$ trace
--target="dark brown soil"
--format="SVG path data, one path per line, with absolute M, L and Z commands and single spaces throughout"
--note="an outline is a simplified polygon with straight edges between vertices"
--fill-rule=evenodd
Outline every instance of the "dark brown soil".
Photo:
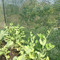
M 1 57 L 0 55 L 0 60 L 6 60 L 5 56 L 3 54 Z
M 14 48 L 13 50 L 11 50 L 9 54 L 10 58 L 9 60 L 13 60 L 14 55 L 15 56 L 18 56 L 19 51 L 18 53 Z M 5 56 L 3 54 L 1 57 L 0 55 L 0 60 L 6 60 Z
M 19 52 L 15 49 L 9 49 L 10 53 L 8 54 L 10 57 L 10 59 L 8 60 L 13 60 L 14 55 L 15 56 L 18 56 Z M 0 55 L 0 60 L 6 60 L 5 56 L 3 54 L 1 57 Z M 6 43 L 3 41 L 1 45 L 1 48 L 3 48 Z
M 9 60 L 13 60 L 14 55 L 15 56 L 18 56 L 18 53 L 20 52 L 16 51 L 16 49 L 12 49 L 14 50 L 11 50 L 10 54 L 9 52 L 10 58 Z

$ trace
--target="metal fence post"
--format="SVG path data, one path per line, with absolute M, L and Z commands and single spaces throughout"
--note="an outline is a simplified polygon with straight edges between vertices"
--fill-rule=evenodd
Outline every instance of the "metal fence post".
M 6 25 L 6 19 L 5 12 L 4 1 L 5 0 L 2 0 L 3 9 L 4 19 Z

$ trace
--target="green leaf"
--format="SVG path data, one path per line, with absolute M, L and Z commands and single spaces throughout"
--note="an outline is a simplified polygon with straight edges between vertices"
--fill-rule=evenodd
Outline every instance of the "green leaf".
M 37 35 L 40 37 L 40 41 L 39 39 L 41 45 L 44 46 L 46 45 L 46 37 L 44 35 L 40 34 Z
M 55 46 L 50 43 L 47 43 L 46 45 L 46 49 L 49 50 L 50 50 L 55 47 Z
M 14 44 L 13 41 L 8 41 L 6 45 L 5 44 L 5 48 L 6 46 L 7 48 L 12 46 Z
M 47 55 L 46 60 L 49 60 L 49 57 Z
M 38 43 L 38 40 L 35 40 L 35 43 Z
M 17 56 L 16 55 L 13 59 L 13 60 L 17 60 Z
M 25 46 L 25 49 L 24 49 L 28 55 L 31 51 L 32 53 L 32 50 L 29 46 Z
M 0 40 L 4 37 L 5 33 L 5 31 L 1 30 L 0 35 Z
M 0 55 L 4 54 L 2 53 L 4 52 L 0 51 Z
M 33 53 L 29 53 L 29 58 L 34 59 L 35 57 L 34 53 L 33 55 L 34 51 Z
M 39 57 L 42 58 L 46 56 L 46 53 L 43 53 L 37 52 Z
M 20 56 L 16 59 L 19 60 L 26 60 L 25 55 L 26 54 L 24 54 Z
M 31 38 L 33 35 L 31 31 L 30 34 Z
M 13 26 L 13 23 L 10 23 L 10 26 Z
M 8 55 L 5 56 L 7 60 L 8 59 L 11 57 Z

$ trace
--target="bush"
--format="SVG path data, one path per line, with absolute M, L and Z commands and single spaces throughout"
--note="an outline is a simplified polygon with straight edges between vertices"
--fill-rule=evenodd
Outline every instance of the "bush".
M 13 59 L 11 60 L 29 60 L 27 59 L 32 60 L 49 60 L 49 57 L 45 55 L 48 53 L 46 52 L 52 49 L 53 47 L 54 49 L 54 45 L 53 45 L 50 43 L 45 43 L 47 42 L 46 37 L 42 34 L 37 34 L 36 36 L 32 34 L 34 33 L 30 32 L 30 35 L 27 37 L 23 29 L 23 27 L 17 26 L 13 26 L 13 24 L 10 24 L 9 28 L 7 25 L 5 28 L 4 38 L 4 42 L 7 43 L 2 47 L 0 49 L 0 56 L 3 55 L 6 57 L 6 60 Z M 17 53 L 15 56 L 14 55 L 12 59 L 11 56 L 10 53 L 11 55 L 11 50 L 14 50 L 12 51 L 16 50 L 16 52 L 12 54 L 15 54 L 17 51 Z M 38 36 L 38 39 L 35 37 Z M 27 39 L 24 38 L 28 37 L 27 38 Z

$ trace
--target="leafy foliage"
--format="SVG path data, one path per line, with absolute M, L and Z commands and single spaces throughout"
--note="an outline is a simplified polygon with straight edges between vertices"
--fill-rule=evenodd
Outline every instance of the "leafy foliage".
M 36 36 L 31 32 L 30 31 L 30 35 L 28 38 L 24 32 L 23 27 L 15 26 L 12 25 L 14 24 L 10 24 L 9 28 L 7 25 L 5 28 L 5 33 L 4 40 L 6 43 L 4 47 L 0 48 L 0 55 L 4 55 L 6 58 L 6 60 L 9 60 L 10 56 L 9 57 L 10 49 L 17 49 L 15 50 L 19 52 L 19 54 L 18 52 L 19 56 L 16 56 L 12 59 L 15 60 L 29 60 L 27 59 L 32 60 L 49 60 L 49 58 L 50 57 L 46 56 L 47 51 L 53 49 L 51 48 L 55 48 L 53 47 L 55 46 L 50 43 L 45 42 L 47 41 L 46 37 L 42 34 L 38 34 L 36 35 L 40 38 L 38 39 L 36 39 Z M 27 37 L 27 39 L 24 38 Z
M 2 30 L 0 33 L 0 48 L 1 46 L 2 40 L 5 34 L 5 31 Z

